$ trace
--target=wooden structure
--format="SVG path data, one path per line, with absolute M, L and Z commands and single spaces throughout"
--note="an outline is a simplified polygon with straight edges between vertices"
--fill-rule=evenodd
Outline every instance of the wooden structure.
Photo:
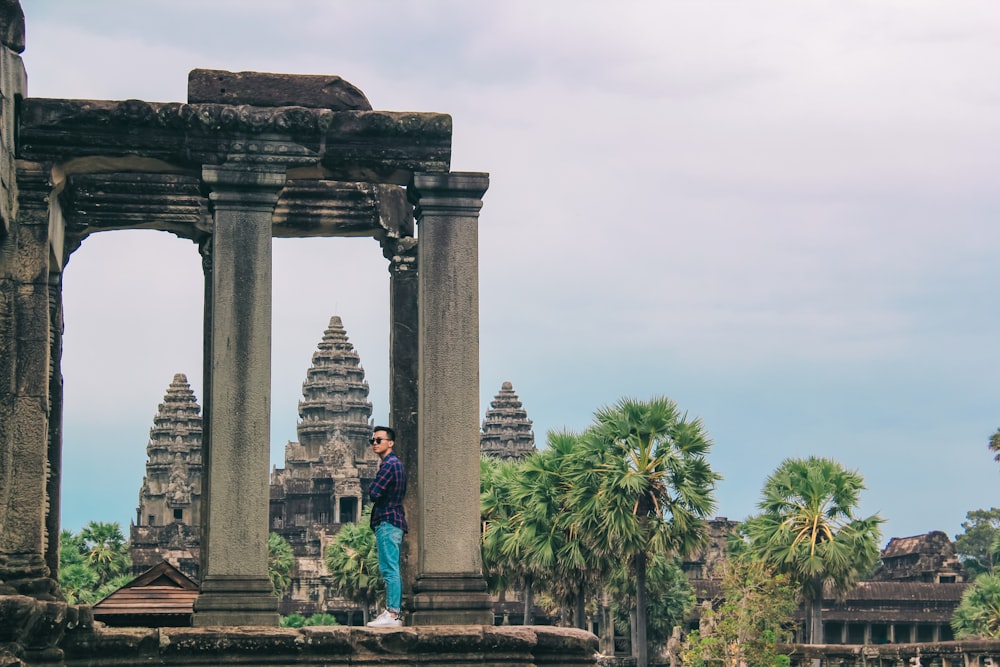
M 167 561 L 162 561 L 93 606 L 94 619 L 109 626 L 124 627 L 179 627 L 190 626 L 195 599 L 198 595 L 198 584 L 187 577 Z

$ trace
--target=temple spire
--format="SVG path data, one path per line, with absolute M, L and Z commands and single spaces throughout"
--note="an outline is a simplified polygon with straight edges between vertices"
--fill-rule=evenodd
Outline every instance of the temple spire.
M 201 491 L 202 447 L 202 420 L 200 407 L 184 373 L 177 373 L 170 384 L 154 418 L 147 447 L 146 475 L 140 494 L 137 521 L 138 525 L 162 525 L 177 522 L 198 526 L 200 520 L 198 508 Z
M 522 459 L 535 451 L 532 423 L 513 389 L 511 381 L 505 381 L 486 414 L 482 427 L 481 444 L 482 453 L 496 458 L 517 460 Z

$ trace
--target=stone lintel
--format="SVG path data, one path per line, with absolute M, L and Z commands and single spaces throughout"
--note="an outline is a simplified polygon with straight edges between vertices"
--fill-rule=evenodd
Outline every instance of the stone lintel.
M 337 110 L 372 110 L 371 105 L 361 90 L 337 75 L 305 75 L 270 73 L 248 71 L 238 72 L 204 69 L 194 69 L 188 75 L 188 103 L 212 103 L 232 105 L 242 104 L 261 107 L 273 107 L 296 106 Z
M 154 103 L 137 100 L 116 101 L 27 98 L 22 104 L 19 151 L 23 159 L 58 163 L 82 157 L 118 157 L 131 156 L 156 159 L 183 168 L 239 162 L 274 164 L 289 167 L 322 167 L 328 179 L 406 184 L 414 172 L 447 172 L 450 162 L 452 121 L 448 114 L 380 111 L 335 111 L 294 106 L 273 108 L 214 104 Z
M 200 236 L 199 228 L 206 217 L 206 199 L 202 193 L 200 179 L 193 175 L 139 172 L 76 173 L 67 177 L 65 186 L 59 197 L 68 232 L 81 239 L 94 232 L 118 229 L 152 229 L 170 232 L 180 237 L 194 240 Z
M 399 186 L 319 180 L 299 179 L 288 181 L 276 205 L 273 226 L 273 236 L 281 238 L 331 236 L 388 236 L 413 235 L 412 210 L 405 202 L 405 193 Z

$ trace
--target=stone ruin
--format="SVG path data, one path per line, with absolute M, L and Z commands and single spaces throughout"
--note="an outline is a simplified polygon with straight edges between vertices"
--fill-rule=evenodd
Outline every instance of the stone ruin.
M 280 615 L 330 613 L 343 623 L 352 624 L 363 616 L 356 604 L 331 594 L 324 553 L 344 523 L 358 522 L 379 462 L 367 442 L 373 425 L 368 383 L 361 361 L 339 316 L 332 316 L 311 359 L 299 403 L 298 440 L 285 445 L 284 467 L 273 466 L 270 482 L 269 531 L 279 533 L 291 546 L 296 560 L 290 574 L 291 584 L 279 602 Z M 202 471 L 202 433 L 201 408 L 184 374 L 176 373 L 155 416 L 147 445 L 146 475 L 142 480 L 134 523 L 129 527 L 133 576 L 139 576 L 166 561 L 192 580 L 200 580 L 200 530 Z M 531 423 L 510 382 L 506 380 L 485 416 L 480 437 L 481 454 L 518 460 L 535 451 Z
M 276 626 L 279 617 L 267 574 L 271 295 L 271 239 L 275 237 L 369 236 L 377 243 L 390 273 L 390 424 L 403 436 L 397 448 L 412 481 L 406 504 L 411 526 L 403 557 L 408 633 L 439 624 L 481 625 L 493 621 L 479 553 L 479 473 L 478 216 L 489 181 L 488 173 L 450 171 L 452 119 L 447 114 L 376 111 L 359 89 L 338 77 L 196 70 L 189 74 L 187 102 L 30 98 L 21 53 L 25 48 L 24 15 L 17 0 L 0 3 L 0 369 L 0 610 L 3 618 L 0 651 L 23 664 L 63 662 L 63 644 L 83 631 L 93 664 L 101 664 L 101 638 L 87 622 L 87 610 L 67 607 L 58 587 L 62 397 L 62 283 L 64 266 L 88 235 L 125 229 L 158 229 L 188 240 L 201 256 L 205 282 L 201 580 L 193 630 L 231 626 Z M 194 643 L 214 652 L 226 638 L 216 628 Z M 590 635 L 572 640 L 578 648 L 590 646 Z M 520 646 L 538 646 L 536 636 Z

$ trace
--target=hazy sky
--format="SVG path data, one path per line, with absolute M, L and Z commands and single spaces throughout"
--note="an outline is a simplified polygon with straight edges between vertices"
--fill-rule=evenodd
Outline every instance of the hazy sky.
M 1000 424 L 1000 262 L 1000 4 L 990 1 L 519 1 L 175 0 L 171 2 L 32 0 L 24 3 L 29 96 L 184 102 L 188 71 L 197 68 L 339 75 L 362 89 L 377 110 L 448 112 L 454 117 L 452 170 L 491 173 L 480 221 L 481 413 L 507 379 L 521 397 L 541 445 L 549 430 L 584 430 L 596 409 L 625 396 L 667 395 L 703 421 L 714 442 L 710 462 L 722 474 L 716 515 L 740 520 L 753 512 L 764 480 L 787 456 L 827 455 L 862 473 L 868 485 L 860 509 L 887 518 L 883 538 L 941 530 L 954 537 L 968 510 L 1000 506 L 1000 471 L 985 443 Z M 175 372 L 185 372 L 201 402 L 202 273 L 195 245 L 161 232 L 115 232 L 94 235 L 72 256 L 65 273 L 65 418 L 63 526 L 75 530 L 90 520 L 129 522 L 134 517 L 152 419 Z M 377 422 L 387 416 L 388 270 L 371 239 L 275 240 L 274 249 L 272 464 L 282 465 L 284 443 L 294 439 L 301 384 L 330 315 L 340 315 L 368 374 Z

